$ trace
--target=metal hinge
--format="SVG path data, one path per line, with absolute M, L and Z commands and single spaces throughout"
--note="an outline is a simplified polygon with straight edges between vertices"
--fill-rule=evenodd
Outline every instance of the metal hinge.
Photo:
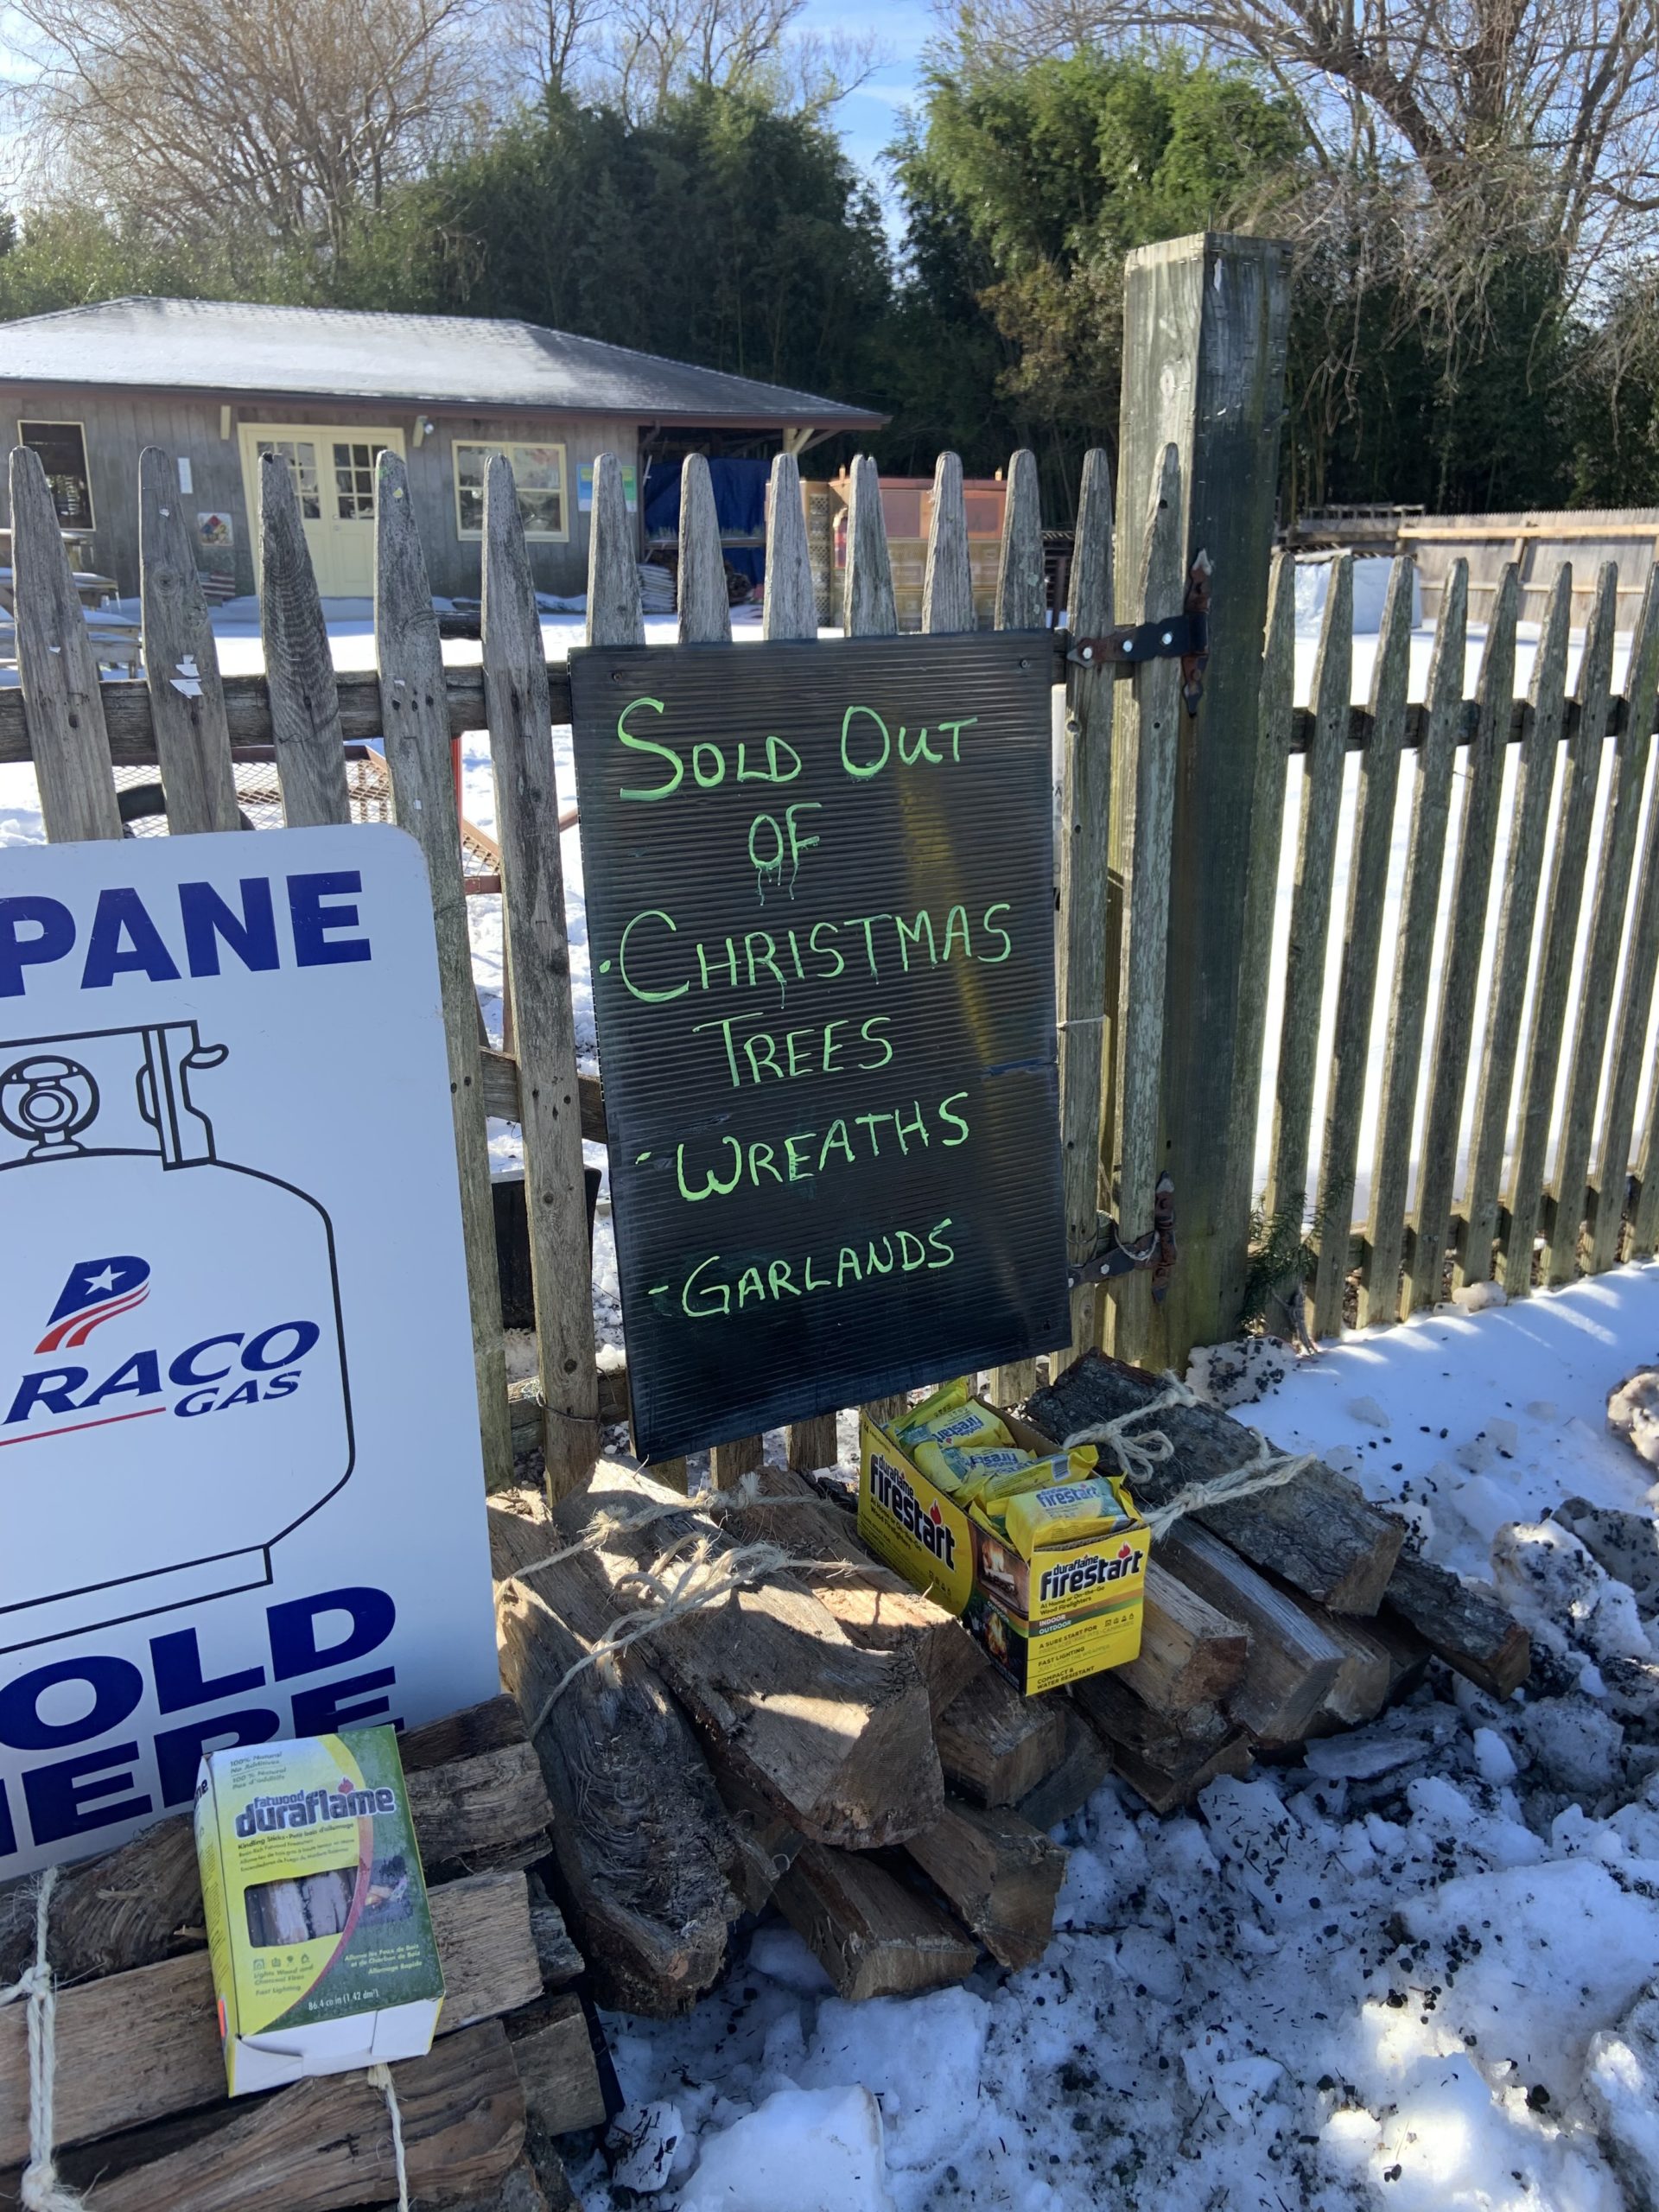
M 1189 572 L 1182 613 L 1163 620 L 1115 627 L 1099 634 L 1073 639 L 1066 656 L 1068 661 L 1086 667 L 1109 667 L 1116 677 L 1126 676 L 1150 659 L 1179 658 L 1182 663 L 1183 696 L 1189 715 L 1197 714 L 1209 652 L 1208 620 L 1211 566 L 1206 553 L 1199 550 Z
M 1154 1190 L 1153 1228 L 1125 1244 L 1114 1218 L 1103 1213 L 1098 1218 L 1095 1252 L 1088 1261 L 1073 1264 L 1067 1270 L 1072 1288 L 1142 1269 L 1151 1269 L 1154 1301 L 1162 1303 L 1179 1255 L 1175 1239 L 1174 1185 L 1167 1172 L 1160 1174 Z

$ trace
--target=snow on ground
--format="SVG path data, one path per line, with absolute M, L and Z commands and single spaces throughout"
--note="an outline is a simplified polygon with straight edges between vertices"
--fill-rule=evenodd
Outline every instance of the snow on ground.
M 1659 1267 L 1642 1266 L 1475 1316 L 1449 1308 L 1300 1361 L 1245 1420 L 1351 1465 L 1370 1496 L 1421 1508 L 1430 1555 L 1484 1575 L 1497 1532 L 1508 1601 L 1531 1612 L 1539 1658 L 1531 1691 L 1501 1705 L 1438 1668 L 1408 1702 L 1369 1727 L 1307 1747 L 1306 1762 L 1211 1784 L 1192 1815 L 1158 1820 L 1114 1783 L 1057 1834 L 1071 1847 L 1054 1942 L 1041 1965 L 1014 1974 L 982 1966 L 965 1989 L 854 2006 L 836 1998 L 798 1937 L 776 1920 L 755 1927 L 721 1985 L 681 2022 L 609 2021 L 624 2094 L 677 2107 L 681 2135 L 663 2206 L 681 2212 L 1074 2212 L 1157 2205 L 1162 2212 L 1615 2212 L 1627 2202 L 1599 2129 L 1659 2160 L 1654 2018 L 1630 2012 L 1659 1971 L 1659 1713 L 1641 1675 L 1659 1640 L 1630 1593 L 1541 1514 L 1571 1494 L 1651 1517 L 1646 1466 L 1603 1431 L 1605 1395 L 1635 1365 L 1659 1356 Z M 597 2152 L 575 2171 L 586 2212 L 621 2212 Z M 886 2135 L 880 2171 L 860 2164 L 861 2088 L 876 2099 Z

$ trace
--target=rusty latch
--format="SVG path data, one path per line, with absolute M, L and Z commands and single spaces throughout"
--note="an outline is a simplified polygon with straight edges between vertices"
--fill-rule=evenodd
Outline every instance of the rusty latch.
M 1128 676 L 1145 662 L 1159 658 L 1179 658 L 1182 663 L 1183 696 L 1189 715 L 1196 714 L 1202 694 L 1209 648 L 1208 632 L 1211 565 L 1207 554 L 1200 550 L 1189 572 L 1182 613 L 1160 620 L 1116 626 L 1100 634 L 1072 639 L 1066 659 L 1079 665 L 1109 669 L 1116 677 Z
M 1154 1189 L 1153 1228 L 1126 1244 L 1121 1238 L 1116 1222 L 1110 1216 L 1100 1215 L 1095 1251 L 1088 1261 L 1071 1265 L 1067 1271 L 1073 1288 L 1141 1269 L 1152 1270 L 1152 1294 L 1155 1302 L 1163 1302 L 1178 1258 L 1174 1231 L 1174 1185 L 1167 1172 L 1160 1174 Z

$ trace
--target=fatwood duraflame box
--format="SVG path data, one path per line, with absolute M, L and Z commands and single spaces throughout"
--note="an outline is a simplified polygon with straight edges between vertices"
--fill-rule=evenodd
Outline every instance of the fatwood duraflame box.
M 430 2047 L 444 1992 L 394 1728 L 381 1726 L 209 1753 L 200 1766 L 194 1808 L 195 1838 L 227 2083 L 232 2095 L 423 2054 Z
M 1125 1518 L 1109 1532 L 1037 1543 L 1027 1561 L 977 1504 L 964 1510 L 931 1480 L 887 1432 L 864 1413 L 861 1414 L 860 1534 L 868 1546 L 908 1582 L 961 1618 L 997 1666 L 1024 1693 L 1034 1695 L 1137 1657 L 1142 1633 L 1146 1564 L 1151 1539 L 1123 1484 L 1114 1484 Z M 1018 1443 L 1040 1458 L 1054 1452 L 1054 1442 L 1014 1414 L 998 1410 L 997 1416 Z

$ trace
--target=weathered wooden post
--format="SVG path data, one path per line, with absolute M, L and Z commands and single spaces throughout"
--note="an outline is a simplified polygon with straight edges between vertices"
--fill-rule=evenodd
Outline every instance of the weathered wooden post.
M 1206 233 L 1138 250 L 1128 257 L 1117 512 L 1119 548 L 1139 545 L 1166 444 L 1177 447 L 1184 499 L 1183 570 L 1203 550 L 1212 563 L 1209 662 L 1197 715 L 1182 714 L 1177 772 L 1163 1054 L 1161 1132 L 1155 1165 L 1173 1173 L 1181 1255 L 1165 1307 L 1166 1356 L 1180 1363 L 1189 1347 L 1232 1332 L 1243 1296 L 1251 1196 L 1251 1147 L 1224 1135 L 1248 1117 L 1233 1115 L 1242 934 L 1251 845 L 1261 668 L 1275 505 L 1289 304 L 1289 249 L 1279 241 Z M 1120 1212 L 1127 1232 L 1148 1225 L 1151 1189 L 1122 1192 Z M 1136 562 L 1118 561 L 1117 620 L 1140 620 L 1128 596 L 1140 582 Z

